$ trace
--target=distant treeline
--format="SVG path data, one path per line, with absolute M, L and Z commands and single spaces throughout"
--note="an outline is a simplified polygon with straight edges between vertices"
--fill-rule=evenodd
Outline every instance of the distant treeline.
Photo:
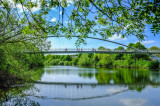
M 149 55 L 143 54 L 135 54 L 137 55 L 131 54 L 99 54 L 87 53 L 89 54 L 85 54 L 69 55 L 46 55 L 45 58 L 45 65 L 72 65 L 89 66 L 107 67 L 109 68 L 112 67 L 120 67 L 125 68 L 123 67 L 130 68 L 135 67 L 135 65 L 134 56 L 136 59 L 136 66 L 137 68 L 141 68 L 158 69 L 159 67 L 159 62 L 155 60 L 152 59 Z M 147 48 L 139 42 L 138 42 L 135 44 L 131 43 L 127 46 L 133 47 L 140 50 L 147 50 Z M 126 48 L 126 49 L 121 46 L 118 47 L 113 50 L 131 50 L 131 48 Z M 160 50 L 160 48 L 153 46 L 154 47 L 149 48 L 149 50 Z M 99 50 L 111 50 L 102 46 L 97 49 Z M 160 55 L 155 55 L 158 56 Z

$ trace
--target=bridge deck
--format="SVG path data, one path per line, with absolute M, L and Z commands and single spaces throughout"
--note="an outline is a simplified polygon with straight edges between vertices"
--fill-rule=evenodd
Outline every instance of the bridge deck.
M 122 51 L 108 50 L 98 50 L 94 49 L 94 50 L 80 49 L 79 50 L 75 49 L 55 49 L 51 51 L 46 51 L 32 52 L 26 52 L 29 53 L 42 53 L 47 54 L 62 53 L 98 53 L 113 54 L 160 54 L 160 51 L 141 51 L 143 50 L 135 51 L 128 51 L 124 50 Z

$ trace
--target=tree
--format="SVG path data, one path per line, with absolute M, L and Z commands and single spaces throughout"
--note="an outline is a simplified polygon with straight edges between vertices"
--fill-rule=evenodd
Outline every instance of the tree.
M 65 61 L 72 61 L 72 60 L 71 56 L 67 55 L 65 55 L 63 59 Z
M 34 23 L 33 21 L 29 21 L 29 22 L 25 19 L 20 17 L 20 16 L 16 14 L 15 9 L 12 8 L 7 5 L 8 3 L 4 1 L 4 4 L 1 0 L 2 3 L 0 5 L 2 7 L 7 7 L 5 8 L 1 8 L 0 11 L 1 16 L 0 19 L 0 28 L 1 26 L 0 32 L 1 30 L 0 37 L 0 46 L 3 45 L 5 45 L 9 43 L 11 44 L 15 43 L 19 43 L 20 42 L 25 44 L 26 45 L 30 45 L 26 43 L 28 43 L 32 42 L 32 44 L 36 44 L 38 46 L 42 49 L 46 49 L 44 48 L 47 47 L 47 42 L 45 42 L 46 38 L 45 39 L 46 34 L 40 30 L 39 30 L 34 26 L 29 23 L 35 24 Z
M 160 51 L 160 48 L 156 46 L 153 46 L 148 49 L 151 51 Z M 156 56 L 160 57 L 160 54 L 153 54 Z
M 101 58 L 97 64 L 97 65 L 102 66 L 108 67 L 112 66 L 112 64 L 113 60 L 112 55 L 108 54 L 101 54 Z
M 77 64 L 79 60 L 79 58 L 73 58 L 72 65 L 77 65 Z
M 93 58 L 92 59 L 92 64 L 96 66 L 99 60 L 98 54 L 94 54 Z
M 160 48 L 156 46 L 153 46 L 149 48 L 149 50 L 154 51 L 160 51 Z
M 97 49 L 100 50 L 106 50 L 106 48 L 102 46 L 101 46 Z
M 147 50 L 147 48 L 139 42 L 135 43 L 137 44 L 131 43 L 127 46 L 129 46 L 135 48 L 139 50 Z M 135 54 L 135 55 L 138 60 L 141 59 L 148 60 L 149 58 L 149 56 L 145 54 Z M 125 56 L 124 54 L 124 58 L 127 58 L 127 56 L 129 60 L 131 60 L 135 57 L 134 56 L 130 54 L 126 54 Z M 127 50 L 134 50 L 131 48 L 127 47 L 126 51 Z M 134 51 L 136 52 L 135 49 Z
M 124 54 L 114 54 L 114 59 L 117 60 L 121 60 Z M 114 51 L 124 51 L 125 50 L 124 47 L 120 46 L 119 47 L 114 49 Z
M 102 46 L 101 45 L 98 49 L 99 50 L 101 50 L 112 51 L 108 48 L 106 48 Z
M 43 33 L 51 35 L 51 34 L 56 36 L 61 34 L 65 34 L 68 38 L 72 37 L 73 33 L 76 32 L 76 34 L 82 36 L 78 38 L 76 45 L 77 44 L 82 43 L 86 43 L 84 39 L 90 34 L 94 35 L 99 34 L 105 39 L 112 36 L 116 34 L 122 37 L 124 37 L 132 35 L 136 36 L 140 40 L 144 40 L 145 36 L 144 31 L 147 25 L 151 25 L 151 32 L 155 34 L 160 34 L 160 24 L 159 20 L 160 18 L 159 14 L 160 8 L 160 4 L 159 0 L 74 0 L 73 4 L 74 8 L 69 12 L 66 10 L 68 5 L 68 0 L 48 0 L 29 1 L 15 0 L 13 6 L 9 1 L 1 0 L 0 4 L 4 9 L 8 17 L 4 17 L 9 21 L 14 17 L 10 14 L 10 10 L 15 10 L 14 14 L 17 16 L 19 15 L 17 12 L 17 5 L 21 5 L 23 10 L 23 15 L 17 21 L 22 23 L 24 27 L 22 33 L 27 34 L 39 35 Z M 54 17 L 50 12 L 54 7 L 57 7 L 59 12 L 61 11 L 62 15 L 58 13 L 59 19 L 55 22 L 48 21 L 46 17 Z M 68 17 L 68 25 L 64 25 L 64 17 Z M 34 8 L 39 8 L 38 12 L 33 12 Z M 91 19 L 90 15 L 93 17 Z
M 82 54 L 80 58 L 79 57 L 78 65 L 83 66 L 87 66 L 91 65 L 91 61 L 89 57 L 88 58 L 88 54 Z
M 49 46 L 49 42 L 46 42 L 46 33 L 42 31 L 42 29 L 36 27 L 40 27 L 38 26 L 34 26 L 36 25 L 34 21 L 32 20 L 28 21 L 23 15 L 21 17 L 16 11 L 15 12 L 16 8 L 10 6 L 9 4 L 10 3 L 5 0 L 1 1 L 0 2 L 0 49 L 1 54 L 0 54 L 2 58 L 1 59 L 6 61 L 0 62 L 0 72 L 4 71 L 6 72 L 10 72 L 10 70 L 18 73 L 19 71 L 24 70 L 25 70 L 40 66 L 43 66 L 44 54 L 33 54 L 33 52 L 43 50 L 48 50 Z M 32 52 L 32 54 L 26 53 L 24 52 Z M 45 24 L 40 24 L 43 25 Z

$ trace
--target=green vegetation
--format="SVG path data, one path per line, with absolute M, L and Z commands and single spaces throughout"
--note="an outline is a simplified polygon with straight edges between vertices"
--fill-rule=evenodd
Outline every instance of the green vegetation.
M 11 82 L 7 82 L 7 81 L 2 82 L 4 85 L 2 86 L 6 88 L 1 88 L 0 91 L 0 105 L 3 105 L 8 101 L 12 102 L 10 100 L 15 98 L 17 99 L 13 100 L 13 103 L 16 103 L 18 105 L 24 105 L 24 102 L 26 103 L 25 105 L 36 106 L 38 105 L 39 106 L 37 102 L 36 104 L 35 101 L 27 97 L 26 96 L 26 92 L 24 91 L 27 91 L 31 89 L 33 90 L 34 88 L 34 83 L 30 82 L 31 81 L 35 81 L 40 80 L 41 77 L 44 72 L 45 71 L 41 68 L 34 68 L 34 69 L 22 72 L 24 73 L 23 74 L 18 74 L 22 76 L 19 76 L 19 78 L 23 78 L 23 80 L 17 80 L 17 79 L 14 81 L 20 81 L 18 82 L 13 83 L 13 84 L 17 83 L 21 85 L 20 86 L 14 85 L 11 87 L 10 88 Z M 29 82 L 29 84 L 24 84 L 27 82 Z M 12 79 L 9 77 L 10 80 L 13 80 L 13 77 Z M 7 84 L 8 84 L 9 87 L 7 87 Z M 5 84 L 6 86 L 4 86 Z
M 71 38 L 74 31 L 79 36 L 76 44 L 86 43 L 85 38 L 89 35 L 101 35 L 105 39 L 114 35 L 115 34 L 119 35 L 120 34 L 122 38 L 130 35 L 134 35 L 140 40 L 144 40 L 145 36 L 144 31 L 147 25 L 151 25 L 151 32 L 154 34 L 160 34 L 159 13 L 159 1 L 155 0 L 154 2 L 146 0 L 142 1 L 134 1 L 128 2 L 128 0 L 124 1 L 120 0 L 116 1 L 112 0 L 107 1 L 101 0 L 84 0 L 80 1 L 75 0 L 72 6 L 74 7 L 68 14 L 65 9 L 68 5 L 67 0 L 42 0 L 34 1 L 16 0 L 12 1 L 8 0 L 1 0 L 0 5 L 0 70 L 1 75 L 0 80 L 5 81 L 8 76 L 11 78 L 16 79 L 17 74 L 23 73 L 35 67 L 43 66 L 44 57 L 43 54 L 28 54 L 22 52 L 31 52 L 43 50 L 48 50 L 49 44 L 46 40 L 46 36 L 51 35 L 66 35 L 67 38 Z M 73 57 L 68 55 L 64 56 L 46 56 L 45 60 L 45 64 L 52 65 L 75 65 L 90 66 L 119 67 L 133 67 L 133 55 L 127 55 L 119 54 L 115 55 L 101 54 L 81 54 L 77 56 Z M 152 62 L 148 55 L 136 55 L 137 63 L 137 67 L 141 67 L 142 64 L 146 68 L 157 68 L 157 62 Z M 49 19 L 49 17 L 53 17 L 50 11 L 57 7 L 58 7 L 57 12 L 59 16 L 59 20 L 52 22 Z M 144 46 L 139 43 L 135 44 L 128 45 L 142 50 L 147 50 Z M 67 17 L 68 23 L 64 25 L 64 17 Z M 123 50 L 124 48 L 120 47 L 116 50 Z M 98 49 L 104 49 L 109 50 L 109 49 L 102 47 Z M 22 11 L 20 12 L 18 7 L 21 7 Z M 35 8 L 38 8 L 37 12 L 34 12 Z M 89 18 L 92 14 L 94 18 Z M 150 48 L 153 50 L 158 48 Z M 123 65 L 120 61 L 124 61 Z M 96 10 L 93 15 L 93 10 Z M 130 48 L 127 48 L 128 51 Z M 62 12 L 62 14 L 58 13 Z
M 18 16 L 15 14 L 14 13 L 13 9 L 8 10 L 6 11 L 5 9 L 1 8 L 0 11 L 1 16 L 0 17 L 0 43 L 0 88 L 1 86 L 6 87 L 15 84 L 17 81 L 22 80 L 23 80 L 25 76 L 29 78 L 27 79 L 30 79 L 30 77 L 34 72 L 31 71 L 33 68 L 38 67 L 44 66 L 44 54 L 34 54 L 35 51 L 39 51 L 43 49 L 48 49 L 48 42 L 46 42 L 46 37 L 45 39 L 46 34 L 43 32 L 39 30 L 34 28 L 34 29 L 30 27 L 30 26 L 27 22 L 21 23 Z M 31 54 L 25 52 L 27 52 L 34 52 Z M 1 7 L 3 3 L 2 4 L 0 3 Z M 7 13 L 10 12 L 10 15 Z M 37 31 L 39 31 L 38 32 L 34 32 Z M 35 35 L 37 33 L 36 37 Z
M 1 27 L 3 31 L 3 28 L 7 26 L 2 21 L 6 21 L 11 24 L 10 26 L 12 31 L 25 34 L 25 35 L 30 34 L 37 36 L 42 36 L 41 34 L 43 33 L 51 35 L 65 35 L 70 39 L 75 31 L 80 36 L 78 39 L 76 44 L 85 43 L 85 39 L 89 35 L 100 35 L 105 39 L 114 35 L 114 34 L 121 35 L 125 37 L 132 35 L 136 36 L 140 40 L 144 40 L 145 36 L 146 36 L 144 32 L 147 26 L 151 26 L 150 31 L 155 35 L 160 33 L 159 14 L 160 9 L 158 0 L 80 0 L 82 1 L 77 0 L 73 0 L 73 3 L 69 4 L 69 0 L 40 0 L 36 1 L 14 0 L 12 2 L 9 0 L 2 0 L 0 3 L 1 8 L 0 12 L 1 14 L 0 19 L 5 18 L 6 20 L 1 21 L 0 27 Z M 52 21 L 47 18 L 55 16 L 51 12 L 53 8 L 57 11 L 55 15 L 59 15 L 59 19 L 56 21 L 50 22 Z M 70 5 L 74 6 L 69 11 L 67 7 Z M 22 17 L 19 9 L 14 7 L 21 7 Z M 68 20 L 67 24 L 63 23 Z M 19 18 L 19 19 L 15 21 L 15 18 Z M 13 22 L 18 22 L 19 24 L 15 23 Z M 63 14 L 58 14 L 61 12 Z M 15 28 L 18 29 L 19 30 L 15 30 Z
M 25 75 L 28 79 L 32 79 L 31 76 L 34 72 L 33 73 L 33 68 L 44 66 L 44 58 L 45 60 L 44 54 L 34 54 L 35 51 L 46 50 L 48 50 L 49 46 L 49 42 L 46 42 L 46 40 L 45 36 L 47 36 L 46 32 L 42 31 L 42 27 L 44 25 L 43 22 L 40 26 L 36 26 L 35 21 L 33 20 L 29 22 L 27 22 L 25 18 L 21 15 L 21 19 L 19 15 L 15 14 L 15 10 L 9 5 L 7 1 L 1 1 L 0 6 L 5 8 L 1 8 L 0 11 L 1 16 L 0 17 L 0 87 L 6 87 L 14 84 L 18 81 L 25 80 Z M 25 53 L 27 52 L 33 52 L 31 53 Z
M 80 54 L 71 56 L 69 55 L 49 55 L 45 56 L 45 65 L 71 65 L 88 66 L 106 67 L 108 68 L 112 67 L 123 68 L 133 68 L 135 67 L 135 63 L 134 58 L 136 58 L 136 66 L 137 68 L 141 68 L 158 69 L 159 67 L 159 62 L 157 61 L 153 61 L 149 55 L 143 54 L 108 54 L 91 54 L 87 53 L 89 54 Z M 146 47 L 139 42 L 138 42 L 135 44 L 131 43 L 127 46 L 130 46 L 140 50 L 148 50 Z M 120 50 L 125 51 L 125 47 L 124 49 L 121 45 L 120 47 L 114 49 L 114 51 L 118 51 Z M 105 50 L 109 51 L 111 50 L 102 46 L 97 49 L 99 50 Z M 132 50 L 132 49 L 128 47 L 126 50 Z M 153 48 L 155 48 L 156 47 L 151 47 L 149 50 Z M 157 46 L 156 48 L 158 48 Z
M 159 76 L 160 75 L 154 72 L 151 72 L 146 69 L 126 69 L 128 68 L 124 69 L 117 69 L 117 68 L 115 69 L 97 68 L 98 73 L 80 73 L 79 76 L 86 78 L 90 78 L 94 77 L 96 78 L 98 83 L 101 84 L 117 84 L 121 85 L 125 84 L 130 90 L 135 90 L 139 92 L 140 92 L 147 87 L 146 86 L 146 85 L 150 85 L 154 87 L 155 86 L 159 86 L 159 81 L 155 79 L 158 79 Z
M 31 76 L 34 72 L 32 72 L 32 69 L 36 67 L 40 67 L 44 66 L 43 61 L 44 63 L 44 55 L 42 54 L 32 54 L 21 52 L 22 51 L 26 49 L 29 50 L 23 43 L 18 43 L 14 44 L 7 44 L 0 46 L 0 55 L 1 53 L 0 60 L 0 76 L 1 74 L 0 81 L 0 86 L 6 86 L 6 87 L 14 84 L 19 80 L 27 80 L 23 78 L 25 78 L 25 75 L 28 79 L 29 80 Z M 29 48 L 35 51 L 39 49 L 33 45 Z

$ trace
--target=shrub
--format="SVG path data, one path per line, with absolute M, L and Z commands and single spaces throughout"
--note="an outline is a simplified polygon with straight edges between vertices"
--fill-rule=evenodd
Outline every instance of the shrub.
M 131 62 L 127 60 L 116 60 L 118 61 L 114 61 L 113 64 L 114 67 L 130 67 Z
M 87 66 L 91 65 L 90 62 L 90 57 L 89 59 L 88 54 L 82 54 L 78 62 L 78 65 L 83 66 Z
M 54 59 L 56 60 L 52 60 L 52 65 L 59 65 L 57 64 L 61 61 L 58 59 Z
M 64 65 L 64 62 L 63 61 L 59 61 L 58 65 Z
M 73 58 L 72 65 L 77 65 L 79 60 L 79 58 Z
M 69 61 L 65 61 L 64 64 L 65 66 L 69 65 Z

